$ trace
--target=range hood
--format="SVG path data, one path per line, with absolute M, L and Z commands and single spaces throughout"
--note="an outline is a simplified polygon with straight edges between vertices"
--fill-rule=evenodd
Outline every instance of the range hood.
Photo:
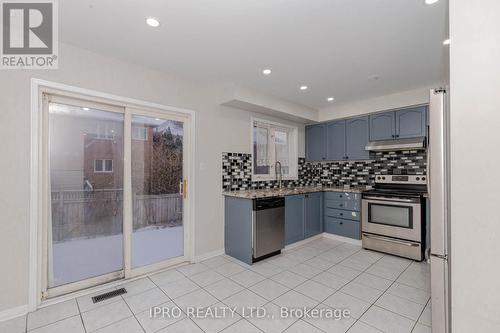
M 421 150 L 426 148 L 426 137 L 417 137 L 419 138 L 398 139 L 378 141 L 373 141 L 369 142 L 365 149 L 371 151 L 389 151 L 412 150 Z

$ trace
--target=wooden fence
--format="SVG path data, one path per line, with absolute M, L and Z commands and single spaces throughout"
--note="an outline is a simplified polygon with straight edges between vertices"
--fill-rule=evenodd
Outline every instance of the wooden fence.
M 113 235 L 122 233 L 123 227 L 123 189 L 114 189 L 112 190 L 77 191 L 57 191 L 51 193 L 52 205 L 52 237 L 54 242 L 58 242 L 78 238 L 89 238 Z M 132 201 L 134 230 L 149 227 L 166 227 L 182 225 L 182 196 L 178 194 L 161 194 L 159 195 L 133 195 Z

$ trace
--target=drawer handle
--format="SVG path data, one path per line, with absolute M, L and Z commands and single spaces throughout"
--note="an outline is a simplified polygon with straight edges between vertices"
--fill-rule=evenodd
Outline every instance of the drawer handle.
M 343 213 L 338 214 L 341 216 L 343 216 Z
M 343 207 L 343 204 L 339 204 L 339 207 Z
M 344 222 L 339 222 L 340 225 L 344 224 L 342 223 Z

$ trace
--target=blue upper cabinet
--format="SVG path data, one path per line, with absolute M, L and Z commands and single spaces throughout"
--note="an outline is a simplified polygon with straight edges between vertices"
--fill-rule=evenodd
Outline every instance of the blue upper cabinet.
M 327 151 L 326 156 L 327 160 L 340 160 L 345 159 L 346 129 L 346 124 L 345 120 L 331 122 L 326 124 L 326 149 Z
M 374 114 L 369 116 L 370 126 L 370 141 L 385 140 L 404 138 L 410 138 L 426 136 L 426 124 L 427 106 L 421 106 L 419 107 L 407 108 L 396 111 Z
M 427 106 L 419 106 L 421 107 L 410 108 L 396 111 L 396 138 L 410 138 L 417 137 L 426 136 L 426 122 Z
M 346 159 L 353 160 L 360 160 L 369 158 L 369 151 L 365 150 L 366 145 L 368 144 L 369 138 L 369 120 L 367 115 L 363 117 L 353 118 L 345 120 L 346 134 Z
M 325 141 L 326 137 L 325 128 L 325 124 L 319 124 L 315 125 L 306 126 L 305 130 L 306 150 L 306 161 L 318 161 L 325 160 Z
M 395 138 L 396 124 L 396 116 L 395 112 L 387 112 L 383 113 L 374 114 L 369 116 L 370 128 L 370 141 L 389 140 Z
M 369 141 L 390 140 L 408 138 L 423 137 L 427 135 L 427 106 L 419 106 L 406 108 L 395 111 L 391 111 L 372 114 L 368 116 L 357 117 L 333 121 L 325 123 L 306 126 L 306 161 L 339 160 L 360 160 L 369 159 L 369 151 L 364 150 Z

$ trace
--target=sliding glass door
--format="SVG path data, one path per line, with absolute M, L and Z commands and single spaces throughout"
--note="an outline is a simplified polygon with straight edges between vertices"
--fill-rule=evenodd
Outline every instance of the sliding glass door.
M 46 297 L 51 297 L 115 280 L 134 276 L 186 260 L 186 231 L 184 224 L 186 193 L 186 132 L 189 118 L 158 111 L 133 109 L 54 95 L 44 97 L 45 153 L 46 210 L 44 228 L 45 270 L 44 274 Z
M 183 122 L 169 119 L 165 117 L 160 118 L 137 115 L 132 115 L 131 157 L 132 165 L 131 171 L 132 189 L 133 226 L 132 247 L 132 269 L 158 263 L 184 255 L 183 201 L 182 193 L 183 183 L 183 166 L 184 126 Z
M 50 102 L 49 107 L 49 119 L 50 213 L 48 233 L 49 247 L 48 287 L 51 288 L 92 278 L 123 270 L 123 161 L 124 117 L 123 113 L 106 111 Z

